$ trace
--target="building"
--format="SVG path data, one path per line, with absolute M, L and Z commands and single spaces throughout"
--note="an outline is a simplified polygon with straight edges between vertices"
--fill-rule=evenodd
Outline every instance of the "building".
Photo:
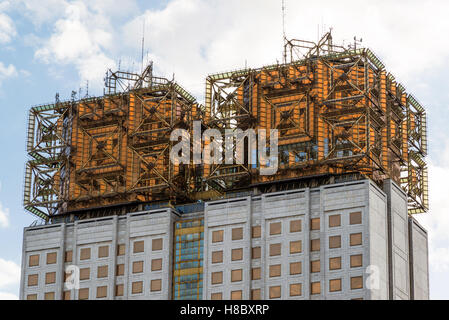
M 163 208 L 107 217 L 25 228 L 21 291 L 21 299 L 428 299 L 427 233 L 407 211 L 407 196 L 392 180 L 385 181 L 383 190 L 367 179 L 308 188 L 230 198 L 177 208 Z M 80 271 L 80 290 L 64 288 L 66 267 L 76 265 Z
M 284 63 L 209 75 L 206 79 L 204 106 L 175 81 L 154 76 L 151 63 L 141 74 L 108 70 L 104 96 L 78 98 L 30 108 L 24 193 L 24 209 L 41 219 L 39 223 L 24 230 L 21 298 L 94 299 L 287 299 L 291 298 L 310 299 L 423 299 L 428 298 L 427 233 L 412 216 L 428 211 L 426 112 L 417 99 L 406 91 L 370 49 L 335 45 L 329 32 L 317 43 L 299 40 L 285 40 Z M 251 137 L 260 138 L 262 132 L 270 132 L 278 132 L 277 155 L 252 161 Z M 186 163 L 173 162 L 170 156 L 176 145 L 170 138 L 175 129 L 183 129 L 190 144 Z M 80 289 L 67 289 L 64 285 L 68 265 L 71 273 L 67 280 L 80 279 Z M 261 171 L 275 162 L 278 170 L 268 176 Z M 224 148 L 213 147 L 221 138 L 232 143 Z M 241 141 L 247 151 L 239 160 L 238 145 Z M 274 146 L 260 145 L 258 138 L 258 150 L 272 150 Z M 212 152 L 215 159 L 211 164 L 203 160 Z M 246 139 L 237 138 L 241 130 L 247 133 Z

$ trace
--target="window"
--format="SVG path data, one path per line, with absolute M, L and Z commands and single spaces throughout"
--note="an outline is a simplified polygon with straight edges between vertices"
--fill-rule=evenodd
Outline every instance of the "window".
M 310 272 L 313 273 L 320 272 L 320 260 L 315 260 L 317 261 L 311 261 L 310 267 L 311 266 Z
M 55 252 L 51 252 L 53 253 L 47 253 L 46 262 L 48 264 L 56 264 L 57 260 L 57 253 Z
M 64 291 L 63 294 L 63 300 L 71 300 L 71 292 L 69 291 Z
M 143 281 L 136 281 L 138 282 L 133 282 L 132 285 L 132 294 L 139 294 L 143 292 Z
M 269 270 L 269 276 L 272 277 L 277 277 L 281 276 L 281 265 L 279 264 L 277 265 L 270 265 Z
M 329 227 L 336 227 L 341 226 L 341 215 L 339 214 L 335 215 L 330 215 L 329 218 Z
M 116 276 L 123 276 L 124 274 L 125 267 L 124 264 L 117 264 L 117 269 Z
M 107 297 L 107 286 L 99 286 L 101 287 L 97 287 L 97 292 L 96 297 L 99 298 L 103 298 Z
M 73 251 L 69 250 L 71 251 L 66 251 L 65 254 L 65 262 L 72 262 L 73 256 Z
M 133 244 L 133 253 L 139 253 L 144 252 L 144 241 L 135 241 Z
M 163 246 L 163 239 L 161 238 L 157 238 L 159 239 L 153 239 L 152 242 L 152 251 L 157 251 L 162 250 Z
M 301 253 L 302 251 L 302 244 L 301 240 L 297 240 L 299 241 L 291 241 L 290 244 L 290 253 L 292 254 L 297 253 Z
M 261 298 L 261 290 L 259 289 L 253 289 L 251 292 L 251 300 L 260 300 Z
M 30 256 L 29 257 L 29 267 L 39 266 L 39 255 L 32 255 Z
M 362 245 L 362 233 L 353 233 L 355 234 L 350 234 L 350 246 Z
M 310 230 L 320 230 L 320 218 L 313 218 L 312 220 L 311 218 L 310 226 Z
M 55 292 L 46 292 L 44 295 L 44 300 L 55 300 Z
M 83 289 L 79 289 L 79 300 L 85 300 L 89 299 L 89 288 L 81 288 Z
M 241 227 L 239 228 L 233 228 L 232 231 L 232 240 L 239 240 L 243 239 L 243 228 Z
M 212 263 L 222 263 L 223 261 L 223 251 L 216 251 L 212 252 Z
M 302 274 L 302 262 L 293 262 L 291 263 L 290 264 L 290 275 Z
M 301 296 L 302 294 L 302 287 L 301 283 L 293 283 L 295 284 L 290 284 L 290 295 L 291 297 L 296 296 Z
M 362 276 L 358 276 L 356 277 L 351 277 L 350 281 L 351 287 L 351 289 L 359 289 L 363 288 L 363 278 Z
M 261 256 L 261 248 L 259 247 L 255 247 L 253 248 L 252 249 L 252 259 L 259 259 Z
M 271 286 L 269 289 L 269 298 L 272 299 L 280 298 L 281 296 L 281 286 Z
M 80 250 L 80 260 L 86 260 L 90 259 L 91 255 L 91 249 L 89 248 L 84 248 Z
M 160 279 L 154 279 L 156 280 L 151 280 L 151 292 L 154 292 L 161 291 L 162 287 L 162 280 Z
M 98 253 L 98 257 L 100 258 L 104 258 L 109 256 L 109 246 L 101 246 L 100 248 L 99 246 Z
M 320 251 L 320 239 L 312 239 L 311 242 L 311 251 Z
M 231 256 L 232 261 L 238 261 L 243 259 L 243 249 L 241 248 L 237 249 L 232 249 Z
M 27 300 L 37 300 L 37 294 L 30 294 L 28 295 L 27 296 Z
M 350 214 L 350 224 L 352 225 L 357 224 L 361 224 L 362 222 L 362 216 L 361 212 L 353 212 L 351 213 Z
M 329 247 L 330 249 L 337 248 L 341 248 L 341 236 L 339 235 L 337 236 L 330 236 L 329 239 Z
M 356 255 L 351 255 L 350 258 L 350 266 L 351 268 L 356 267 L 361 267 L 363 264 L 362 254 L 358 254 Z
M 223 230 L 216 230 L 218 231 L 213 231 L 212 234 L 212 242 L 215 243 L 219 242 L 223 242 Z
M 126 248 L 125 244 L 119 244 L 117 247 L 117 256 L 121 256 L 125 255 L 125 248 Z
M 116 284 L 115 291 L 115 296 L 123 296 L 124 294 L 124 285 L 122 284 L 118 284 L 117 286 Z
M 242 300 L 242 291 L 240 290 L 236 290 L 238 291 L 232 291 L 231 294 L 231 300 Z
M 274 244 L 270 244 L 270 256 L 276 256 L 281 255 L 281 243 L 278 243 Z
M 332 270 L 336 270 L 341 269 L 341 257 L 334 257 L 329 259 L 329 269 Z
M 252 280 L 257 280 L 261 279 L 261 268 L 259 267 L 254 267 L 256 268 L 252 268 Z
M 301 232 L 302 230 L 302 225 L 301 220 L 293 220 L 291 221 L 290 222 L 290 232 L 292 233 L 297 232 Z
M 80 271 L 80 280 L 86 280 L 90 279 L 90 268 L 81 268 Z
M 212 272 L 211 276 L 212 280 L 212 284 L 221 284 L 223 281 L 223 272 L 221 271 L 219 272 Z
M 270 235 L 276 235 L 281 234 L 281 222 L 277 222 L 275 223 L 271 223 L 270 226 Z
M 151 271 L 158 271 L 162 270 L 162 258 L 158 258 L 160 259 L 153 259 L 151 263 Z
M 329 290 L 330 292 L 334 292 L 341 291 L 342 290 L 341 283 L 341 279 L 332 279 L 330 280 L 329 281 Z
M 28 276 L 28 284 L 29 288 L 31 286 L 37 286 L 38 284 L 38 274 L 33 274 Z
M 211 296 L 211 300 L 222 300 L 222 293 L 220 292 L 216 293 L 212 293 Z
M 137 273 L 142 273 L 143 271 L 143 261 L 135 261 L 134 263 L 133 261 L 133 266 L 132 271 L 134 274 Z
M 98 266 L 97 271 L 97 278 L 104 278 L 108 277 L 108 267 L 107 265 L 105 266 Z
M 261 226 L 256 226 L 252 227 L 252 238 L 260 238 L 261 236 Z
M 46 273 L 45 278 L 45 284 L 52 284 L 56 282 L 56 272 L 48 272 L 50 273 Z
M 312 282 L 311 285 L 311 294 L 320 294 L 321 292 L 321 283 L 319 282 Z
M 64 275 L 64 282 L 70 281 L 69 280 L 72 274 L 72 272 L 65 272 Z
M 242 280 L 242 269 L 239 269 L 235 270 L 231 270 L 231 282 L 243 281 Z

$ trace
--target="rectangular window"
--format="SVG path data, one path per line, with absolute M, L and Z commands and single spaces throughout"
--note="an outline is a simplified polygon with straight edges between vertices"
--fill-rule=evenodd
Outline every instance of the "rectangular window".
M 313 295 L 322 293 L 321 292 L 321 284 L 318 280 L 318 282 L 312 282 L 311 285 L 311 294 Z
M 336 227 L 341 226 L 341 215 L 339 214 L 335 214 L 337 215 L 330 215 L 329 218 L 329 227 Z
M 73 252 L 71 249 L 70 251 L 66 251 L 65 254 L 65 262 L 72 262 L 73 258 Z
M 243 249 L 241 248 L 237 249 L 232 249 L 231 256 L 232 261 L 238 261 L 243 259 Z
M 126 248 L 125 244 L 119 244 L 117 247 L 117 256 L 121 256 L 125 255 L 125 248 Z
M 221 271 L 217 272 L 212 272 L 211 277 L 211 283 L 214 284 L 221 284 L 223 281 L 223 272 Z
M 115 296 L 120 297 L 124 295 L 124 285 L 122 284 L 118 284 L 117 286 L 116 284 L 115 291 Z
M 269 289 L 269 298 L 272 299 L 280 298 L 281 296 L 281 286 L 271 286 Z
M 270 235 L 276 235 L 281 234 L 281 222 L 277 222 L 275 223 L 271 223 L 270 226 Z
M 329 291 L 332 292 L 337 292 L 342 290 L 341 283 L 341 279 L 331 279 L 333 280 L 329 280 Z
M 107 286 L 99 286 L 101 287 L 97 287 L 97 293 L 96 297 L 99 298 L 103 298 L 107 297 Z
M 337 236 L 330 236 L 329 239 L 329 248 L 332 249 L 337 248 L 341 248 L 341 236 L 339 235 Z
M 357 224 L 361 224 L 362 222 L 362 213 L 360 212 L 353 212 L 351 213 L 350 214 L 350 224 L 352 225 Z
M 277 264 L 279 265 L 270 265 L 269 270 L 269 276 L 272 277 L 277 277 L 281 276 L 281 264 Z
M 292 233 L 297 232 L 301 232 L 302 230 L 302 225 L 301 220 L 293 220 L 291 221 L 290 222 L 290 232 Z
M 142 273 L 143 271 L 143 266 L 144 262 L 142 261 L 135 261 L 134 263 L 133 261 L 133 266 L 132 271 L 134 274 L 137 273 Z
M 310 230 L 320 230 L 320 218 L 312 218 L 310 221 Z
M 63 296 L 63 300 L 71 300 L 71 292 L 69 291 L 64 291 Z
M 30 255 L 29 258 L 29 267 L 39 266 L 39 254 L 35 255 Z
M 47 258 L 46 256 L 47 260 L 47 264 L 56 264 L 57 260 L 57 253 L 55 252 L 51 252 L 53 253 L 47 253 Z
M 290 264 L 290 275 L 302 274 L 302 262 L 293 262 L 291 263 Z
M 97 271 L 97 278 L 104 278 L 108 277 L 108 266 L 106 265 L 104 266 L 98 266 Z
M 220 292 L 216 293 L 212 293 L 211 296 L 211 300 L 222 300 L 222 293 Z
M 158 251 L 163 249 L 163 239 L 161 238 L 157 238 L 159 239 L 153 239 L 152 242 L 152 251 Z
M 260 300 L 261 298 L 261 290 L 259 289 L 252 289 L 251 292 L 251 300 Z
M 90 278 L 90 268 L 81 268 L 80 271 L 80 280 L 89 280 Z
M 86 260 L 90 259 L 91 255 L 91 249 L 89 248 L 84 248 L 80 250 L 80 260 Z
M 259 259 L 261 256 L 261 247 L 256 247 L 252 248 L 252 259 Z
M 79 300 L 88 300 L 89 298 L 89 288 L 81 288 L 83 289 L 79 289 L 79 294 L 78 292 L 79 298 Z
M 109 246 L 102 246 L 98 248 L 98 257 L 100 258 L 104 258 L 109 256 Z
M 320 251 L 320 239 L 312 239 L 311 242 L 311 249 L 312 253 L 314 251 Z
M 270 256 L 276 256 L 281 255 L 281 243 L 278 243 L 274 244 L 270 244 Z
M 223 251 L 219 250 L 221 251 L 216 251 L 212 252 L 212 261 L 213 265 L 215 263 L 222 263 L 223 261 Z
M 320 260 L 315 260 L 317 261 L 311 261 L 310 265 L 311 267 L 311 273 L 315 273 L 320 272 Z
M 290 284 L 290 295 L 291 297 L 296 296 L 301 296 L 302 294 L 302 287 L 301 283 L 293 283 L 295 284 Z
M 334 257 L 329 259 L 329 269 L 332 270 L 336 270 L 341 269 L 341 257 Z
M 154 279 L 156 280 L 151 280 L 151 292 L 154 292 L 161 291 L 162 287 L 162 280 L 160 279 Z
M 223 242 L 223 230 L 216 230 L 218 231 L 213 231 L 212 234 L 212 242 L 215 243 Z
M 291 254 L 300 253 L 302 252 L 302 241 L 300 240 L 296 241 L 291 241 L 290 244 L 290 252 Z
M 151 271 L 158 271 L 162 270 L 162 258 L 158 258 L 160 259 L 153 259 L 151 263 Z
M 141 294 L 143 291 L 143 281 L 136 281 L 138 282 L 133 282 L 132 285 L 132 294 Z
M 351 283 L 351 289 L 362 289 L 363 287 L 363 278 L 362 276 L 358 276 L 356 277 L 351 277 L 350 281 Z
M 46 292 L 44 295 L 44 300 L 55 300 L 55 292 Z
M 38 274 L 33 274 L 28 276 L 28 284 L 29 288 L 31 286 L 37 286 L 38 284 Z
M 56 272 L 48 272 L 50 273 L 46 273 L 45 280 L 45 284 L 52 284 L 56 282 Z
M 231 270 L 231 282 L 243 281 L 242 280 L 242 273 L 243 275 L 242 269 L 239 269 L 235 270 Z
M 135 241 L 133 244 L 133 253 L 140 253 L 144 252 L 144 241 Z
M 117 264 L 117 272 L 116 276 L 123 276 L 124 274 L 125 267 L 124 264 Z
M 232 291 L 231 294 L 231 300 L 242 300 L 242 291 L 240 290 L 236 290 L 238 291 Z
M 27 300 L 37 300 L 37 294 L 30 294 L 28 295 L 27 296 Z
M 362 233 L 353 233 L 355 234 L 350 234 L 350 246 L 362 245 Z
M 243 239 L 243 228 L 241 227 L 239 228 L 233 228 L 232 231 L 232 240 L 239 240 Z
M 350 258 L 350 266 L 351 268 L 356 267 L 362 267 L 363 263 L 363 261 L 362 254 L 359 254 L 355 255 L 351 255 Z
M 252 227 L 252 238 L 260 238 L 261 236 L 261 226 L 256 226 Z
M 252 280 L 257 280 L 261 279 L 261 268 L 259 267 L 254 267 L 256 268 L 252 268 Z

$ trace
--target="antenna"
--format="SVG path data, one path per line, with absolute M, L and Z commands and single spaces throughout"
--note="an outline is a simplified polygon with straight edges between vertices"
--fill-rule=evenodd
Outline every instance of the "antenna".
M 285 0 L 282 0 L 282 29 L 283 35 L 284 53 L 284 63 L 288 62 L 287 61 L 286 42 L 286 35 L 285 18 L 285 10 L 286 12 Z
M 141 53 L 141 73 L 143 72 L 144 62 L 144 53 L 145 37 L 145 16 L 143 19 L 142 40 L 142 44 Z

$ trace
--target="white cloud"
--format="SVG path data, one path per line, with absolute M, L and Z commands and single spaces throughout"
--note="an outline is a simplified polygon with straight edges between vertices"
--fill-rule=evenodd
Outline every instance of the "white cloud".
M 8 287 L 9 286 L 15 285 L 16 286 L 20 283 L 21 269 L 19 265 L 12 261 L 6 260 L 0 258 L 0 289 L 4 289 Z
M 19 299 L 17 295 L 10 293 L 4 292 L 0 292 L 0 300 L 17 300 Z
M 0 228 L 5 228 L 9 227 L 10 224 L 9 219 L 9 209 L 7 208 L 3 208 L 1 201 L 0 203 Z
M 2 8 L 2 3 L 0 3 L 0 44 L 4 44 L 10 42 L 12 38 L 16 36 L 17 32 L 14 23 L 10 17 L 4 13 L 1 12 Z

